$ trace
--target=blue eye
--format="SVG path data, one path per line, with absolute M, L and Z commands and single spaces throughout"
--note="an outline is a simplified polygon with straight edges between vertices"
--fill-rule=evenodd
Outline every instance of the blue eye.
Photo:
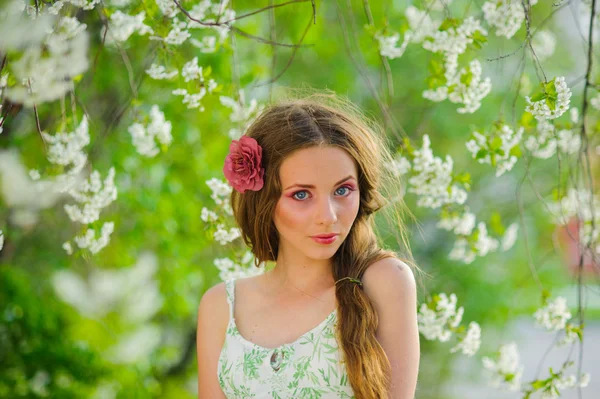
M 304 198 L 298 198 L 297 195 L 301 193 L 306 193 L 309 191 L 305 190 L 301 190 L 296 192 L 290 197 L 302 201 L 304 201 Z M 348 194 L 344 196 L 350 195 L 349 194 L 349 192 L 354 190 L 348 186 L 342 186 L 337 189 L 336 192 L 339 190 L 344 189 L 348 190 Z

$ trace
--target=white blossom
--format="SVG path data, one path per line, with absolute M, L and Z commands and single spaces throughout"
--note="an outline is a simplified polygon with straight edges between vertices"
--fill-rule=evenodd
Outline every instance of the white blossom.
M 175 69 L 168 72 L 164 66 L 155 64 L 153 63 L 150 68 L 145 71 L 152 79 L 160 80 L 165 79 L 171 79 L 179 74 L 179 70 Z
M 163 14 L 167 17 L 171 18 L 175 16 L 175 15 L 179 13 L 179 9 L 177 5 L 174 1 L 170 0 L 156 0 L 156 3 Z
M 464 338 L 455 346 L 451 348 L 450 353 L 453 353 L 459 351 L 468 356 L 472 356 L 479 350 L 481 343 L 481 328 L 477 322 L 470 322 L 467 332 Z
M 411 164 L 409 160 L 397 153 L 395 157 L 391 162 L 391 164 L 386 166 L 393 172 L 394 176 L 398 177 L 407 174 L 411 169 Z
M 557 77 L 548 83 L 546 89 L 548 92 L 545 96 L 555 96 L 556 101 L 552 109 L 548 103 L 549 99 L 545 97 L 538 101 L 534 101 L 528 96 L 525 97 L 527 104 L 526 111 L 531 113 L 537 120 L 546 119 L 553 119 L 559 117 L 569 109 L 570 100 L 572 93 L 570 89 L 568 88 L 564 77 Z
M 600 110 L 600 94 L 597 94 L 597 95 L 589 100 L 592 107 L 597 110 Z
M 471 212 L 466 211 L 460 215 L 457 215 L 442 217 L 435 227 L 437 227 L 453 232 L 458 235 L 470 235 L 472 231 L 475 226 L 476 216 Z
M 100 3 L 101 0 L 61 0 L 65 3 L 69 3 L 77 7 L 78 7 L 82 8 L 86 10 L 90 10 L 94 8 L 96 4 Z
M 210 210 L 205 207 L 203 207 L 201 211 L 201 220 L 205 222 L 209 222 L 209 221 L 213 222 L 218 220 L 218 216 L 215 212 Z
M 452 249 L 449 255 L 449 259 L 462 261 L 466 264 L 472 263 L 477 256 L 484 256 L 493 251 L 496 251 L 500 245 L 498 240 L 492 237 L 488 236 L 486 225 L 482 222 L 477 223 L 477 241 L 473 244 L 469 242 L 466 238 L 461 237 L 456 240 Z
M 218 244 L 224 245 L 235 240 L 237 238 L 241 236 L 241 230 L 237 227 L 233 227 L 227 230 L 223 224 L 217 224 L 217 230 L 213 233 L 213 238 L 220 243 Z
M 452 176 L 453 160 L 448 154 L 444 163 L 439 157 L 434 157 L 430 147 L 430 140 L 426 133 L 423 137 L 423 148 L 415 150 L 413 162 L 413 170 L 416 174 L 408 180 L 412 186 L 408 191 L 415 193 L 419 197 L 417 201 L 417 206 L 432 208 L 437 208 L 443 205 L 452 203 L 463 204 L 467 197 L 466 191 L 457 185 L 452 183 Z
M 232 187 L 224 180 L 220 180 L 215 178 L 211 178 L 211 179 L 205 182 L 211 190 L 211 199 L 213 199 L 217 205 L 223 209 L 225 213 L 229 215 L 233 215 L 233 213 L 230 202 L 230 195 L 232 191 Z
M 213 53 L 216 51 L 217 39 L 215 36 L 206 36 L 201 39 L 203 40 L 198 40 L 194 38 L 190 39 L 190 43 L 196 47 L 199 48 L 202 53 Z
M 40 22 L 46 29 L 43 39 L 37 36 L 40 32 L 32 28 L 33 33 L 21 32 L 26 37 L 34 37 L 31 41 L 16 38 L 16 42 L 4 43 L 4 47 L 19 46 L 25 47 L 19 57 L 9 63 L 10 71 L 18 83 L 6 88 L 6 96 L 14 102 L 30 107 L 40 103 L 52 101 L 61 97 L 74 87 L 73 78 L 85 72 L 89 66 L 89 62 L 87 58 L 88 42 L 88 36 L 85 24 L 80 24 L 76 18 L 63 17 L 51 28 Z M 7 29 L 11 28 L 13 24 L 23 25 L 14 30 L 29 26 L 29 22 L 23 20 L 18 16 L 13 16 L 8 23 Z M 9 37 L 16 33 L 3 32 L 5 23 L 0 20 L 0 38 L 5 35 Z M 0 50 L 3 46 L 2 39 L 0 39 Z
M 457 298 L 453 292 L 449 297 L 444 293 L 439 293 L 426 303 L 422 303 L 419 309 L 418 318 L 419 331 L 427 340 L 438 340 L 441 342 L 446 342 L 451 338 L 452 332 L 449 328 L 455 328 L 460 324 L 464 311 L 464 307 L 456 308 Z
M 0 230 L 0 250 L 2 250 L 4 243 L 4 237 L 3 232 L 4 231 Z
M 219 271 L 219 276 L 222 281 L 225 281 L 231 278 L 244 278 L 259 275 L 264 273 L 266 269 L 265 266 L 266 266 L 265 262 L 260 263 L 258 268 L 253 265 L 254 259 L 252 252 L 246 250 L 239 264 L 228 258 L 216 258 L 213 262 Z
M 31 169 L 30 171 L 29 169 L 29 175 L 32 180 L 36 181 L 40 179 L 41 177 L 39 171 L 35 169 Z
M 105 222 L 101 228 L 100 237 L 96 238 L 96 234 L 94 229 L 88 228 L 83 236 L 77 236 L 73 239 L 80 248 L 88 248 L 92 254 L 96 254 L 109 243 L 110 236 L 114 229 L 114 222 Z
M 503 251 L 506 251 L 512 247 L 516 241 L 517 237 L 517 233 L 519 226 L 517 223 L 512 223 L 505 231 L 502 240 L 501 246 Z
M 563 225 L 567 224 L 573 216 L 577 216 L 583 224 L 591 223 L 592 219 L 599 220 L 600 216 L 600 199 L 597 195 L 592 196 L 589 189 L 577 189 L 570 187 L 567 191 L 566 195 L 558 201 L 552 201 L 547 204 L 553 223 Z M 594 206 L 592 208 L 592 201 Z
M 395 33 L 389 36 L 385 36 L 378 32 L 375 36 L 379 43 L 379 50 L 381 55 L 390 59 L 393 59 L 401 57 L 405 51 L 407 46 L 411 39 L 412 33 L 413 32 L 407 31 L 404 35 L 402 43 L 400 47 L 396 47 L 398 41 L 400 37 L 398 33 Z
M 410 41 L 414 43 L 421 43 L 426 37 L 431 35 L 436 32 L 441 24 L 441 21 L 432 19 L 430 15 L 425 11 L 422 11 L 411 5 L 406 8 L 405 13 L 411 33 Z
M 156 141 L 165 146 L 169 146 L 172 140 L 171 129 L 171 122 L 165 120 L 165 116 L 160 110 L 158 105 L 152 105 L 150 113 L 150 123 L 146 126 L 140 123 L 133 123 L 128 129 L 132 137 L 133 144 L 139 154 L 149 157 L 154 157 L 160 152 L 156 144 Z
M 579 111 L 577 107 L 572 107 L 570 110 L 570 119 L 573 124 L 577 124 L 579 120 Z
M 259 105 L 256 99 L 253 98 L 249 103 L 246 101 L 244 92 L 241 88 L 238 92 L 238 100 L 225 96 L 220 96 L 219 99 L 221 104 L 233 110 L 229 117 L 230 121 L 238 124 L 239 128 L 230 129 L 229 133 L 229 137 L 233 139 L 238 139 L 252 122 L 254 121 L 260 112 L 264 109 L 264 105 Z
M 62 248 L 66 251 L 68 255 L 72 255 L 73 254 L 73 250 L 72 245 L 71 243 L 67 241 L 68 242 L 63 243 L 63 244 Z
M 535 55 L 540 62 L 547 59 L 553 55 L 556 49 L 556 37 L 551 31 L 547 30 L 540 30 L 532 37 L 531 44 L 535 53 Z
M 555 331 L 564 329 L 567 321 L 571 318 L 571 314 L 568 309 L 566 302 L 566 298 L 558 296 L 553 300 L 549 300 L 543 307 L 537 310 L 533 315 L 537 324 L 551 331 Z
M 80 205 L 65 204 L 64 209 L 71 220 L 84 224 L 92 223 L 98 220 L 100 211 L 114 201 L 117 197 L 117 189 L 114 184 L 115 168 L 111 167 L 105 180 L 102 182 L 98 171 L 94 170 L 88 179 L 81 186 L 70 189 L 68 192 Z
M 496 360 L 486 356 L 482 358 L 482 362 L 485 368 L 492 372 L 492 386 L 499 388 L 505 388 L 511 391 L 519 391 L 524 367 L 520 363 L 519 352 L 515 342 L 511 342 L 500 346 Z
M 89 144 L 90 140 L 87 117 L 84 115 L 79 125 L 74 131 L 69 133 L 63 132 L 58 132 L 54 135 L 50 135 L 42 131 L 42 136 L 49 145 L 47 156 L 49 162 L 68 167 L 65 174 L 57 177 L 56 180 L 59 184 L 56 189 L 60 192 L 64 192 L 71 188 L 75 178 L 83 168 L 87 161 L 87 155 L 82 149 Z
M 467 47 L 467 45 L 473 42 L 473 34 L 477 31 L 482 35 L 487 36 L 487 31 L 481 25 L 479 20 L 471 16 L 466 18 L 461 25 L 455 28 L 451 27 L 446 30 L 438 30 L 426 38 L 426 39 L 423 43 L 423 48 L 433 52 L 439 52 L 448 55 L 458 55 L 464 53 Z
M 481 107 L 481 101 L 491 90 L 491 80 L 488 76 L 484 79 L 481 78 L 482 72 L 481 63 L 477 60 L 472 60 L 469 65 L 469 70 L 462 68 L 455 77 L 449 81 L 448 99 L 454 103 L 464 104 L 464 106 L 457 109 L 457 113 L 472 113 Z M 462 77 L 467 76 L 467 83 L 464 83 Z
M 511 169 L 517 161 L 517 157 L 511 154 L 511 150 L 518 145 L 525 129 L 521 126 L 516 132 L 508 125 L 505 124 L 495 125 L 491 131 L 483 134 L 476 131 L 472 132 L 472 138 L 466 142 L 466 146 L 473 158 L 477 157 L 477 161 L 482 164 L 496 165 L 496 177 L 500 176 Z M 482 153 L 484 156 L 478 155 Z
M 142 11 L 136 15 L 129 15 L 124 13 L 117 9 L 110 17 L 108 25 L 108 32 L 106 32 L 106 38 L 105 42 L 110 45 L 119 42 L 125 42 L 132 34 L 137 32 L 139 35 L 152 34 L 153 30 L 148 26 L 143 23 L 145 18 L 145 12 Z M 104 36 L 106 28 L 102 28 L 101 36 Z
M 184 97 L 182 101 L 183 104 L 188 104 L 186 108 L 191 109 L 198 108 L 202 113 L 205 109 L 204 106 L 199 102 L 206 94 L 206 88 L 202 87 L 199 93 L 188 93 L 186 89 L 178 89 L 173 91 L 172 94 L 177 95 L 181 95 Z
M 202 72 L 203 68 L 200 66 L 198 66 L 198 58 L 194 57 L 192 60 L 184 64 L 181 73 L 184 78 L 185 82 L 198 79 L 203 83 L 204 79 Z
M 510 0 L 501 0 L 497 1 L 488 1 L 483 4 L 482 9 L 485 18 L 488 24 L 495 27 L 497 36 L 504 36 L 509 39 L 519 30 L 525 18 L 525 15 L 522 4 L 518 1 Z
M 183 21 L 179 21 L 178 19 L 174 19 L 172 23 L 172 28 L 164 39 L 164 43 L 175 45 L 180 45 L 186 41 L 191 35 L 187 29 L 187 23 Z

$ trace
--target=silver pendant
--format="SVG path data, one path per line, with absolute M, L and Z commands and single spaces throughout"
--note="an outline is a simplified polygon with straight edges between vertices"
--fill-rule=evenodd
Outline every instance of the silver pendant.
M 271 357 L 270 360 L 271 367 L 272 367 L 274 371 L 278 371 L 280 369 L 282 360 L 283 358 L 283 352 L 278 348 L 276 348 L 273 352 Z

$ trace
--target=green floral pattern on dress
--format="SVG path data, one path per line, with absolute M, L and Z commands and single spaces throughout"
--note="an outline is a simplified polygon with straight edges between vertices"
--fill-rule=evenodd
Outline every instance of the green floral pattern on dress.
M 225 282 L 230 313 L 230 317 L 225 339 L 218 362 L 218 377 L 221 388 L 228 399 L 331 399 L 338 398 L 351 399 L 356 398 L 349 383 L 345 367 L 341 362 L 341 353 L 335 335 L 337 320 L 337 314 L 335 310 L 317 326 L 292 343 L 283 345 L 277 348 L 264 348 L 249 341 L 240 335 L 233 316 L 235 296 L 235 279 L 230 279 Z M 274 370 L 271 365 L 271 356 L 275 350 L 282 352 L 283 356 L 279 370 Z

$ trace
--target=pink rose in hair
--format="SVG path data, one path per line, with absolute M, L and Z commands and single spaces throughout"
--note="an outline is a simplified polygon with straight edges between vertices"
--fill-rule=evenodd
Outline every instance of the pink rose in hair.
M 247 190 L 256 191 L 260 190 L 263 186 L 264 169 L 261 165 L 262 157 L 262 149 L 255 139 L 249 137 L 244 135 L 238 140 L 233 140 L 230 146 L 230 152 L 226 157 L 223 172 L 230 185 L 239 192 L 243 193 Z

